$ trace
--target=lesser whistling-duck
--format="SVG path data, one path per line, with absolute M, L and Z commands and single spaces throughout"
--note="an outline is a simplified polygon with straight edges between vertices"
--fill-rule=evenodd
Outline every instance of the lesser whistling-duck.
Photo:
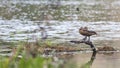
M 79 29 L 79 33 L 84 36 L 86 37 L 82 39 L 85 41 L 87 38 L 88 36 L 88 41 L 90 41 L 90 36 L 98 34 L 94 31 L 92 31 L 88 30 L 88 27 L 83 27 L 85 28 L 82 27 Z

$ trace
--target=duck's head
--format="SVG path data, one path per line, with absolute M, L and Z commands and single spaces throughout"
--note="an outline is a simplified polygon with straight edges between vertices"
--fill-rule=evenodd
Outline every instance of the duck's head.
M 88 27 L 84 27 L 83 30 L 88 30 Z
M 84 28 L 82 27 L 81 26 L 79 30 L 82 30 Z

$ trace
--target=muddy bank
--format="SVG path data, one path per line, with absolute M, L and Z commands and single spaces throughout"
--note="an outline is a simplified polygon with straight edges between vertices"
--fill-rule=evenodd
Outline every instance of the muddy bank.
M 100 41 L 94 41 L 94 44 L 98 47 L 105 46 L 109 46 L 113 47 L 117 49 L 120 49 L 119 44 L 120 44 L 120 40 L 104 40 Z
M 66 52 L 65 53 L 84 52 L 92 52 L 92 50 L 90 46 L 91 45 L 88 45 L 84 43 L 80 43 L 78 44 L 69 42 L 59 43 L 52 43 L 48 42 L 44 43 L 37 42 L 33 43 L 34 42 L 30 42 L 28 43 L 24 43 L 23 45 L 19 45 L 19 44 L 16 46 L 12 46 L 6 45 L 0 46 L 0 51 L 1 55 L 3 53 L 7 53 L 5 54 L 10 53 L 11 53 L 18 50 L 18 49 L 23 52 L 24 51 L 28 53 L 28 54 L 35 55 L 41 54 L 50 55 L 55 53 L 56 54 L 58 53 L 59 55 L 59 52 L 62 53 Z M 94 41 L 93 44 L 99 53 L 100 52 L 119 52 L 120 48 L 119 50 L 119 40 L 115 40 L 117 41 L 101 41 L 97 42 L 99 41 Z

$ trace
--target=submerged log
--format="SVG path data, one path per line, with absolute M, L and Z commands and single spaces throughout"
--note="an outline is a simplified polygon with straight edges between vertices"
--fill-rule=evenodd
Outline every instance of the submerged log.
M 88 41 L 70 41 L 70 42 L 78 44 L 83 43 L 84 43 L 90 46 L 95 53 L 97 50 L 95 46 L 94 46 L 92 42 Z

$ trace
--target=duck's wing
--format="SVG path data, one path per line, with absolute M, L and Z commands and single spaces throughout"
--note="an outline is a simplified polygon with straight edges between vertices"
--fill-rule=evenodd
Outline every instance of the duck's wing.
M 98 34 L 94 31 L 88 31 L 89 34 L 93 35 Z

